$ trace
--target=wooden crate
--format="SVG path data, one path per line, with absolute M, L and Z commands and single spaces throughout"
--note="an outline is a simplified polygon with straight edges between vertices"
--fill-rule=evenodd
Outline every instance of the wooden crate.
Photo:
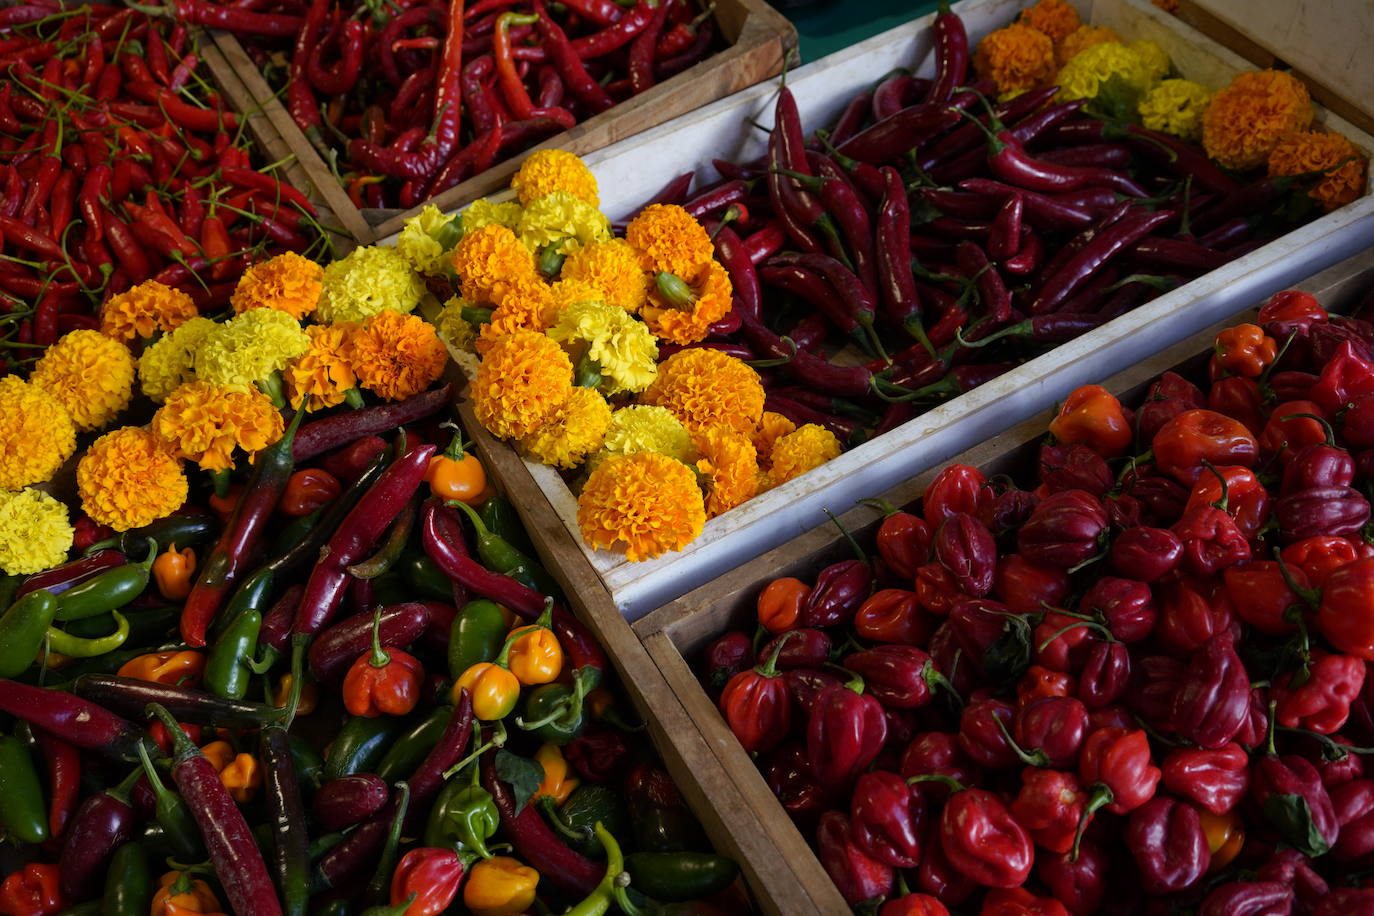
M 713 13 L 718 30 L 729 46 L 694 66 L 536 146 L 426 201 L 449 211 L 505 188 L 524 157 L 534 150 L 556 148 L 583 155 L 629 137 L 757 83 L 780 72 L 789 57 L 794 57 L 797 42 L 795 28 L 763 0 L 715 0 Z M 367 244 L 400 231 L 405 219 L 419 211 L 361 211 L 354 206 L 320 155 L 283 106 L 235 36 L 226 32 L 215 32 L 215 43 L 249 90 L 254 105 L 261 108 L 303 168 L 305 184 L 300 186 L 318 205 L 327 205 L 358 244 Z
M 809 876 L 826 887 L 807 887 L 826 913 L 847 913 L 847 906 L 827 877 L 812 849 L 769 790 L 763 778 L 689 668 L 713 639 L 731 629 L 753 630 L 756 624 L 756 599 L 764 584 L 783 575 L 809 580 L 827 564 L 852 557 L 851 549 L 828 524 L 773 550 L 674 601 L 637 622 L 633 627 L 671 688 L 771 836 L 800 879 Z M 1252 308 L 1101 382 L 1126 403 L 1138 403 L 1153 380 L 1170 368 L 1196 377 L 1203 376 L 1216 331 L 1253 318 Z M 1047 411 L 951 459 L 981 468 L 985 475 L 1022 474 L 1032 465 L 1054 411 Z M 1374 252 L 1373 248 L 1297 285 L 1337 312 L 1350 307 L 1374 285 Z M 842 514 L 840 522 L 864 544 L 870 543 L 883 514 L 867 506 Z M 917 500 L 939 469 L 932 469 L 882 494 L 882 498 L 899 507 Z

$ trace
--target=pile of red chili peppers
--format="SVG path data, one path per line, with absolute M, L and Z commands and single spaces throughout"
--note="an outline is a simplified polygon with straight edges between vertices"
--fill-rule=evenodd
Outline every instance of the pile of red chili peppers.
M 470 4 L 424 0 L 394 4 L 335 2 L 331 0 L 256 0 L 219 6 L 209 0 L 177 0 L 176 9 L 183 20 L 234 32 L 276 86 L 284 86 L 289 113 L 329 162 L 336 162 L 351 199 L 357 207 L 409 209 L 506 159 L 691 67 L 714 51 L 717 36 L 709 7 L 704 13 L 688 0 L 576 0 L 554 4 L 536 0 L 481 0 Z M 286 70 L 274 65 L 273 51 L 288 50 Z
M 933 23 L 937 73 L 932 81 L 896 71 L 850 101 L 835 124 L 806 138 L 792 91 L 780 88 L 765 158 L 742 164 L 713 160 L 719 180 L 689 195 L 694 174 L 682 174 L 663 189 L 654 202 L 681 204 L 713 229 L 718 260 L 730 271 L 736 307 L 703 344 L 757 363 L 770 381 L 767 408 L 802 423 L 821 423 L 850 445 L 887 431 L 930 405 L 959 395 L 1275 238 L 1313 213 L 1298 178 L 1250 180 L 1223 172 L 1195 146 L 1136 125 L 1113 125 L 1082 112 L 1083 100 L 1056 102 L 1057 87 L 1048 86 L 990 105 L 990 87 L 972 82 L 967 36 L 958 15 L 944 9 Z M 826 355 L 851 344 L 865 350 L 872 362 L 830 361 Z
M 11 341 L 45 347 L 73 328 L 98 326 L 93 314 L 106 298 L 150 278 L 186 291 L 203 310 L 224 307 L 242 270 L 252 261 L 286 250 L 318 253 L 325 242 L 308 199 L 252 161 L 237 117 L 205 82 L 189 28 L 124 8 L 94 5 L 67 6 L 50 0 L 37 1 L 0 10 L 0 234 L 6 253 L 0 264 L 0 301 L 7 312 L 32 312 L 10 326 Z
M 437 423 L 452 397 L 448 385 L 396 403 L 298 420 L 239 477 L 224 500 L 197 493 L 184 511 L 119 535 L 83 519 L 78 525 L 78 558 L 56 569 L 0 582 L 0 825 L 0 913 L 4 916 L 183 916 L 189 912 L 246 916 L 435 916 L 443 912 L 513 914 L 538 911 L 597 916 L 616 906 L 627 916 L 720 915 L 752 912 L 734 861 L 716 854 L 614 686 L 609 660 L 590 631 L 558 602 L 511 505 L 487 487 L 481 463 Z
M 768 583 L 757 598 L 758 635 L 728 631 L 708 647 L 699 673 L 731 726 L 852 907 L 877 900 L 880 915 L 967 913 L 1078 916 L 1089 913 L 1340 914 L 1374 912 L 1374 775 L 1364 761 L 1374 748 L 1374 564 L 1369 503 L 1374 475 L 1374 294 L 1350 318 L 1328 314 L 1310 294 L 1276 294 L 1256 319 L 1218 334 L 1213 354 L 1155 380 L 1133 411 L 1098 385 L 1076 389 L 1051 424 L 1030 482 L 956 463 L 938 472 L 915 507 L 887 512 L 876 531 L 876 555 L 835 562 L 806 583 L 788 576 Z

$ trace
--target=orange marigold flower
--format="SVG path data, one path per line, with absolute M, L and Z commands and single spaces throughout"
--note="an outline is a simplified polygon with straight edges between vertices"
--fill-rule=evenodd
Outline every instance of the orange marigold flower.
M 1203 116 L 1203 145 L 1209 157 L 1224 167 L 1243 171 L 1262 167 L 1279 142 L 1288 135 L 1308 129 L 1314 116 L 1308 88 L 1299 80 L 1286 72 L 1272 70 L 1242 72 L 1228 86 L 1217 93 Z
M 241 277 L 230 299 L 231 305 L 236 313 L 258 308 L 272 308 L 285 312 L 298 320 L 316 309 L 321 292 L 323 268 L 319 264 L 293 252 L 286 252 L 273 258 L 250 266 Z
M 1040 0 L 1034 6 L 1024 10 L 1019 17 L 1018 21 L 1045 34 L 1055 43 L 1060 42 L 1081 25 L 1079 14 L 1066 0 Z
M 130 402 L 135 371 L 135 361 L 127 346 L 94 330 L 78 329 L 66 334 L 50 347 L 36 363 L 30 376 L 32 384 L 47 391 L 65 407 L 79 431 L 91 431 L 108 425 Z
M 594 549 L 609 549 L 624 542 L 626 557 L 631 561 L 652 558 L 670 550 L 680 550 L 700 534 L 706 518 L 702 494 L 692 470 L 674 459 L 652 452 L 639 452 L 626 456 L 613 455 L 607 458 L 591 473 L 578 499 L 578 522 L 584 541 Z
M 1346 137 L 1335 133 L 1299 132 L 1290 135 L 1279 142 L 1268 160 L 1268 172 L 1271 177 L 1323 172 L 1323 176 L 1308 192 L 1311 197 L 1321 203 L 1328 213 L 1362 196 L 1365 192 L 1368 160 Z
M 751 436 L 758 455 L 762 460 L 770 454 L 776 441 L 783 436 L 792 432 L 797 428 L 794 422 L 782 414 L 771 411 L 764 411 L 759 422 L 758 426 Z
M 1124 43 L 1118 33 L 1108 27 L 1083 24 L 1079 26 L 1057 42 L 1055 52 L 1056 64 L 1061 67 L 1083 50 L 1098 44 L 1113 42 Z
M 732 307 L 732 286 L 727 272 L 712 259 L 699 265 L 693 272 L 679 276 L 662 274 L 646 305 L 641 310 L 641 316 L 655 336 L 679 344 L 689 344 L 705 339 L 710 325 L 724 318 Z
M 702 457 L 696 463 L 696 468 L 705 479 L 706 493 L 705 507 L 709 518 L 713 518 L 741 504 L 756 495 L 759 482 L 759 468 L 756 449 L 749 437 L 731 430 L 709 428 L 694 436 L 694 443 Z
M 671 411 L 690 432 L 695 433 L 714 427 L 732 430 L 744 435 L 751 435 L 763 413 L 764 391 L 757 372 L 741 360 L 713 349 L 698 348 L 679 351 L 660 364 L 657 377 L 639 398 L 641 403 L 664 407 Z
M 806 424 L 776 441 L 768 457 L 768 486 L 775 487 L 795 478 L 839 456 L 843 449 L 836 436 L 829 430 L 817 424 Z
M 482 361 L 471 389 L 476 417 L 493 434 L 502 438 L 520 438 L 532 433 L 547 421 L 572 395 L 572 364 L 560 345 L 542 333 L 528 330 L 518 330 L 495 341 Z
M 76 450 L 76 429 L 69 413 L 59 400 L 45 390 L 14 375 L 0 377 L 0 490 L 18 490 L 28 485 L 48 481 Z
M 552 301 L 552 291 L 550 285 L 535 273 L 510 283 L 502 292 L 490 321 L 483 325 L 474 348 L 478 354 L 485 354 L 496 339 L 522 329 L 542 332 L 548 328 Z
M 442 375 L 447 359 L 447 351 L 432 325 L 416 315 L 405 315 L 390 309 L 385 309 L 368 320 L 361 330 L 352 335 L 348 355 L 359 384 L 387 400 L 403 400 L 423 391 Z
M 681 275 L 687 274 L 703 262 L 713 258 L 714 246 L 704 227 L 682 207 L 675 205 L 656 204 L 645 208 L 626 227 L 626 241 L 638 252 L 644 269 L 653 272 L 664 271 Z
M 498 302 L 513 283 L 535 276 L 535 262 L 533 256 L 518 239 L 511 230 L 500 224 L 492 223 L 464 235 L 453 253 L 452 263 L 460 279 L 460 292 L 463 298 L 473 302 Z
M 350 338 L 358 326 L 352 323 L 341 323 L 332 325 L 311 325 L 305 329 L 310 337 L 310 347 L 306 352 L 289 363 L 283 372 L 290 404 L 298 409 L 304 401 L 306 409 L 312 411 L 334 406 L 342 402 L 348 391 L 356 387 L 358 382 L 348 357 Z
M 199 381 L 184 383 L 172 393 L 153 417 L 152 430 L 166 450 L 176 457 L 192 460 L 207 471 L 228 470 L 234 466 L 232 454 L 236 447 L 251 455 L 276 442 L 284 432 L 283 419 L 268 397 L 256 388 L 237 386 L 221 386 Z
M 192 299 L 185 293 L 154 280 L 148 280 L 108 299 L 101 308 L 101 333 L 126 343 L 136 338 L 150 338 L 159 331 L 169 332 L 199 313 Z
M 185 502 L 188 492 L 188 482 L 180 461 L 170 453 L 151 431 L 140 427 L 125 427 L 105 434 L 95 441 L 81 458 L 77 468 L 77 489 L 85 512 L 98 523 L 108 525 L 119 531 L 143 526 L 172 513 Z
M 1014 95 L 1047 83 L 1055 74 L 1054 46 L 1049 36 L 1034 28 L 1020 23 L 1014 23 L 988 35 L 979 43 L 974 56 L 974 68 L 979 77 L 993 81 L 999 95 Z
M 620 307 L 631 313 L 637 312 L 646 301 L 651 279 L 644 273 L 638 252 L 625 239 L 612 239 L 605 242 L 580 247 L 569 254 L 563 264 L 557 286 L 573 280 L 596 289 L 601 293 L 590 298 Z M 581 295 L 580 289 L 568 290 L 567 295 Z

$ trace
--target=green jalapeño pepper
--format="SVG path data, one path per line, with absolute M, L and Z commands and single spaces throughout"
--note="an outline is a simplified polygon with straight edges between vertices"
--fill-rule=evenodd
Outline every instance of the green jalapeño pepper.
M 256 608 L 260 613 L 271 607 L 276 575 L 275 571 L 269 566 L 264 566 L 255 571 L 240 583 L 227 603 L 223 611 L 218 614 L 210 629 L 211 634 L 216 638 L 223 634 L 230 622 L 237 620 L 244 610 Z
M 454 713 L 454 707 L 447 705 L 439 705 L 427 716 L 415 723 L 409 731 L 399 736 L 378 765 L 374 774 L 388 784 L 408 778 L 416 769 L 440 739 Z
M 155 521 L 146 526 L 128 530 L 112 537 L 92 544 L 83 553 L 88 556 L 100 550 L 113 547 L 126 554 L 136 550 L 150 539 L 161 544 L 176 543 L 179 547 L 196 546 L 212 541 L 218 535 L 221 525 L 217 518 L 209 515 L 178 515 L 174 514 Z
M 614 833 L 623 834 L 629 827 L 629 815 L 624 801 L 619 794 L 604 785 L 582 785 L 573 791 L 560 808 L 550 796 L 542 796 L 538 802 L 551 826 L 569 846 L 588 858 L 601 859 L 605 857 L 605 851 L 595 834 L 594 827 L 599 821 Z
M 137 842 L 128 842 L 118 848 L 111 859 L 104 889 L 102 912 L 103 916 L 145 916 L 149 911 L 153 893 L 150 864 L 146 850 Z
M 179 638 L 175 633 L 181 610 L 180 606 L 170 606 L 122 609 L 120 613 L 129 621 L 130 633 L 125 645 L 146 647 L 171 641 L 179 643 Z M 115 623 L 112 612 L 69 622 L 62 628 L 70 635 L 86 638 L 97 637 L 110 631 Z
M 659 853 L 653 852 L 636 852 L 625 857 L 625 868 L 631 878 L 631 885 L 638 891 L 657 900 L 679 902 L 705 898 L 723 890 L 733 882 L 738 874 L 738 866 L 732 859 L 708 853 L 688 852 Z
M 538 563 L 488 528 L 478 513 L 465 503 L 457 500 L 448 500 L 445 505 L 460 508 L 468 517 L 474 528 L 478 555 L 483 565 L 495 572 L 509 576 L 534 590 L 546 595 L 557 593 L 557 585 Z
M 70 621 L 99 615 L 124 606 L 140 596 L 148 585 L 152 564 L 158 553 L 157 542 L 148 540 L 148 556 L 142 562 L 125 564 L 108 570 L 61 593 L 55 618 L 59 621 Z
M 360 772 L 372 772 L 398 734 L 402 722 L 390 716 L 367 717 L 356 716 L 349 719 L 341 728 L 326 753 L 323 774 L 324 781 L 331 781 L 340 777 Z
M 528 694 L 523 715 L 516 718 L 516 726 L 523 730 L 530 731 L 542 742 L 565 746 L 579 736 L 586 727 L 585 697 L 600 683 L 600 669 L 588 666 L 574 671 L 572 687 L 556 682 L 539 686 Z
M 401 558 L 400 568 L 411 587 L 423 597 L 436 600 L 453 601 L 453 583 L 431 558 L 421 553 L 406 554 Z
M 155 818 L 163 831 L 163 838 L 177 859 L 184 862 L 200 861 L 206 855 L 200 831 L 189 808 L 181 797 L 167 788 L 153 764 L 144 745 L 140 743 L 138 750 L 144 774 L 155 797 Z
M 492 857 L 485 842 L 495 834 L 500 824 L 499 811 L 492 797 L 477 781 L 478 767 L 470 766 L 472 777 L 470 782 L 459 776 L 449 781 L 436 799 L 427 822 L 424 837 L 424 846 L 446 847 L 456 844 L 486 859 Z
M 254 607 L 245 607 L 228 625 L 213 646 L 206 662 L 203 682 L 206 689 L 213 694 L 230 699 L 239 700 L 246 695 L 252 675 L 248 662 L 252 660 L 256 651 L 257 640 L 262 621 L 262 613 Z
M 73 636 L 55 627 L 49 627 L 46 632 L 48 643 L 52 651 L 73 658 L 91 658 L 100 656 L 119 648 L 126 640 L 130 631 L 129 622 L 123 615 L 116 611 L 110 613 L 117 627 L 114 633 L 95 638 L 84 638 Z
M 532 554 L 534 549 L 512 503 L 500 495 L 493 494 L 484 501 L 480 509 L 480 517 L 489 530 L 499 536 L 526 555 Z
M 506 613 L 500 605 L 487 599 L 480 599 L 467 603 L 455 617 L 451 628 L 448 652 L 449 669 L 451 677 L 456 680 L 474 664 L 493 661 L 500 653 L 510 628 Z
M 24 843 L 42 843 L 50 836 L 48 814 L 36 768 L 29 750 L 18 737 L 7 735 L 0 737 L 0 825 L 12 836 Z
M 57 598 L 47 591 L 40 589 L 30 593 L 9 607 L 0 618 L 0 677 L 10 678 L 20 674 L 33 664 L 42 646 L 43 640 L 57 610 Z

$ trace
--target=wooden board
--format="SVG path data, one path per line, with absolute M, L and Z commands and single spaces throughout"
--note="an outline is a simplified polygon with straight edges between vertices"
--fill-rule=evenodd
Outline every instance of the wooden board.
M 808 581 L 825 565 L 852 556 L 849 546 L 827 525 L 785 544 L 678 599 L 640 620 L 634 628 L 677 698 L 688 711 L 704 737 L 796 873 L 820 877 L 829 887 L 829 898 L 822 906 L 827 913 L 845 913 L 847 909 L 803 835 L 797 830 L 697 680 L 689 665 L 716 636 L 735 628 L 752 631 L 756 623 L 756 598 L 764 585 L 775 578 L 792 575 Z M 1102 382 L 1104 386 L 1129 403 L 1143 397 L 1150 383 L 1167 369 L 1203 372 L 1217 331 L 1254 317 L 1249 309 Z M 980 467 L 986 475 L 1022 472 L 1032 464 L 1053 412 L 1047 411 L 955 457 L 952 461 Z M 1374 285 L 1374 252 L 1373 248 L 1298 285 L 1335 310 L 1349 308 Z M 879 511 L 864 506 L 844 514 L 842 524 L 867 544 L 883 518 Z M 898 507 L 916 501 L 939 469 L 931 469 L 883 494 L 883 498 Z

